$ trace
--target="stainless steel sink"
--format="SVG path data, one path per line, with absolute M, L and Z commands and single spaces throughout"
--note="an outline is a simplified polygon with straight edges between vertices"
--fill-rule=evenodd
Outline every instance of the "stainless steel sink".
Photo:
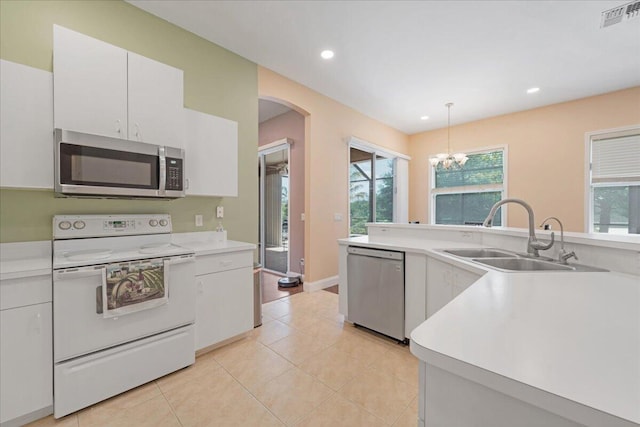
M 510 271 L 525 271 L 529 272 L 534 271 L 577 271 L 571 266 L 546 261 L 524 258 L 477 258 L 472 261 L 498 269 Z
M 540 271 L 585 272 L 606 272 L 610 270 L 579 264 L 564 264 L 548 257 L 536 257 L 527 253 L 519 253 L 493 248 L 464 248 L 462 249 L 444 249 L 438 250 L 444 253 L 462 258 L 466 258 L 474 262 L 499 270 L 507 272 L 533 272 Z
M 465 249 L 448 249 L 443 251 L 456 256 L 467 258 L 516 258 L 517 255 L 507 252 L 502 251 L 497 249 L 487 248 L 469 248 Z

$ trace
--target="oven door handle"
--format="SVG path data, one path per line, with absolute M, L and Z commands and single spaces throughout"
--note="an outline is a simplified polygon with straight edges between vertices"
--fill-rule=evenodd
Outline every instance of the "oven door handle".
M 74 279 L 79 278 L 99 276 L 100 274 L 104 279 L 106 272 L 106 267 L 102 266 L 95 266 L 97 267 L 75 268 L 55 271 L 54 273 L 57 278 L 62 279 Z

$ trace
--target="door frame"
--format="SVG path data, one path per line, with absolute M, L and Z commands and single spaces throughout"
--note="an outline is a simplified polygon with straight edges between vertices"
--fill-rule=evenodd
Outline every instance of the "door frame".
M 260 170 L 259 203 L 260 207 L 259 212 L 259 228 L 260 226 L 259 241 L 260 261 L 264 269 L 270 271 L 266 266 L 265 257 L 266 253 L 265 234 L 265 195 L 266 170 L 265 155 L 287 149 L 287 161 L 290 167 L 290 147 L 293 142 L 290 138 L 284 138 L 258 147 L 258 158 Z M 287 266 L 286 270 L 283 274 L 288 275 L 290 271 L 290 246 L 287 251 Z M 287 223 L 290 224 L 290 208 L 287 211 Z M 288 202 L 290 205 L 290 194 Z M 288 238 L 290 242 L 290 231 Z

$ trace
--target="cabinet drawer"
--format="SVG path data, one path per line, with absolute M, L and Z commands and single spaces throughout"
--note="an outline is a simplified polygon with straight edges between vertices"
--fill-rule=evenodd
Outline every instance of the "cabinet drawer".
M 29 277 L 12 279 L 0 280 L 0 310 L 2 310 L 36 304 L 52 301 L 52 279 L 51 275 L 42 275 Z
M 220 254 L 200 256 L 196 257 L 196 275 L 200 275 L 236 269 L 244 267 L 253 267 L 253 255 L 251 251 L 243 251 L 241 252 L 236 252 Z

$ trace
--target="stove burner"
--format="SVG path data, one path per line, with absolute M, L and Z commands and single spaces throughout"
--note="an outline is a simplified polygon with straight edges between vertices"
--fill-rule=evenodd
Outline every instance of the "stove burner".
M 112 250 L 84 250 L 80 251 L 70 252 L 64 254 L 64 257 L 71 261 L 75 261 L 94 260 L 107 258 L 112 255 Z

